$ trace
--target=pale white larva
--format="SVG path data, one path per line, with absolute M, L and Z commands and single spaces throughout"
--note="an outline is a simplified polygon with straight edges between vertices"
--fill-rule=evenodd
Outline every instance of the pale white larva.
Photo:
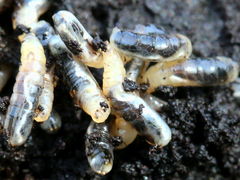
M 33 119 L 35 114 L 35 110 L 38 104 L 38 99 L 42 91 L 43 85 L 44 83 L 43 78 L 45 71 L 46 60 L 43 48 L 41 44 L 35 35 L 29 32 L 24 38 L 21 48 L 21 65 L 19 69 L 19 73 L 17 75 L 16 80 L 10 100 L 10 104 L 7 111 L 6 118 L 3 123 L 4 129 L 9 137 L 9 143 L 13 146 L 18 146 L 23 144 L 27 139 L 31 131 L 33 123 Z

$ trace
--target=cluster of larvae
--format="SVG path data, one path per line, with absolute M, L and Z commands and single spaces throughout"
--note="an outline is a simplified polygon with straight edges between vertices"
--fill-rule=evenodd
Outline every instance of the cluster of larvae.
M 18 37 L 21 44 L 21 65 L 18 72 L 6 116 L 2 121 L 4 129 L 12 146 L 22 145 L 27 139 L 33 126 L 33 121 L 42 122 L 41 127 L 49 131 L 57 130 L 61 125 L 60 117 L 52 108 L 54 96 L 53 92 L 57 82 L 54 77 L 55 63 L 52 63 L 50 67 L 46 67 L 46 59 L 50 56 L 54 57 L 65 80 L 75 104 L 85 112 L 90 115 L 92 119 L 87 130 L 85 144 L 87 157 L 92 170 L 99 174 L 104 175 L 112 169 L 114 156 L 112 150 L 124 148 L 133 142 L 137 135 L 144 136 L 148 143 L 161 147 L 166 146 L 171 139 L 171 130 L 159 112 L 167 103 L 151 95 L 158 86 L 208 86 L 225 84 L 233 81 L 237 78 L 239 69 L 238 64 L 226 57 L 201 58 L 191 59 L 192 46 L 190 41 L 186 36 L 175 33 L 169 33 L 164 30 L 153 25 L 137 25 L 134 30 L 122 30 L 118 28 L 113 29 L 109 42 L 104 42 L 97 37 L 93 38 L 71 12 L 65 11 L 60 11 L 53 15 L 54 28 L 45 21 L 38 21 L 39 16 L 49 8 L 49 0 L 24 0 L 20 6 L 16 8 L 13 17 L 13 29 L 21 29 L 23 33 Z M 100 87 L 88 68 L 104 68 L 103 77 L 103 87 Z M 116 135 L 121 141 L 113 147 L 113 139 Z

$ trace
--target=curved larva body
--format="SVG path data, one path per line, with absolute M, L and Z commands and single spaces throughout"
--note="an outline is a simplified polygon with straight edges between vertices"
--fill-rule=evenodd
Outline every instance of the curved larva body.
M 119 146 L 115 147 L 117 149 L 122 149 L 126 147 L 130 144 L 135 140 L 137 135 L 137 131 L 132 126 L 129 122 L 125 121 L 124 119 L 120 117 L 116 117 L 116 118 L 111 124 L 111 135 L 113 136 L 117 136 L 121 138 L 122 142 Z
M 12 71 L 12 69 L 10 65 L 4 64 L 0 64 L 0 93 L 7 82 L 11 75 Z
M 97 52 L 93 50 L 91 45 L 93 40 L 93 39 L 78 20 L 71 12 L 65 11 L 60 11 L 53 15 L 53 19 L 55 28 L 61 37 L 61 38 L 66 45 L 69 50 L 73 53 L 75 59 L 80 61 L 89 66 L 97 68 L 102 68 L 103 66 L 103 60 L 100 52 Z
M 238 69 L 238 64 L 229 58 L 223 57 L 218 57 L 214 58 L 205 58 L 189 59 L 185 61 L 179 62 L 171 62 L 159 63 L 149 68 L 143 75 L 141 82 L 149 83 L 150 87 L 148 92 L 152 92 L 159 86 L 206 86 L 221 85 L 233 81 L 237 78 L 239 70 Z
M 37 38 L 32 34 L 27 34 L 24 39 L 21 49 L 21 62 L 22 64 L 17 75 L 15 84 L 13 89 L 13 93 L 10 100 L 10 104 L 7 111 L 6 118 L 4 122 L 4 128 L 9 136 L 9 143 L 14 146 L 18 146 L 23 144 L 27 139 L 31 131 L 34 116 L 34 112 L 37 106 L 38 102 L 38 98 L 41 93 L 43 85 L 43 76 L 45 73 L 45 66 L 46 60 L 43 48 L 41 44 Z
M 110 113 L 110 105 L 108 101 L 104 96 L 101 90 L 96 81 L 87 67 L 83 63 L 73 60 L 66 47 L 59 37 L 56 36 L 50 40 L 50 44 L 49 46 L 52 53 L 57 59 L 61 61 L 63 65 L 62 67 L 62 71 L 71 89 L 71 94 L 74 98 L 77 105 L 83 108 L 84 111 L 90 115 L 95 122 L 100 123 L 106 120 Z
M 149 141 L 156 145 L 163 146 L 167 145 L 171 138 L 171 133 L 170 129 L 163 119 L 152 109 L 149 106 L 144 100 L 135 94 L 129 93 L 124 92 L 122 85 L 125 75 L 125 71 L 122 60 L 119 55 L 112 50 L 110 46 L 106 53 L 103 54 L 104 58 L 104 62 L 103 87 L 104 92 L 111 100 L 111 104 L 117 115 L 121 116 L 133 126 L 137 130 L 139 134 L 147 137 Z
M 16 8 L 13 15 L 13 26 L 14 30 L 18 25 L 23 25 L 28 28 L 30 28 L 31 24 L 36 23 L 38 20 L 39 16 L 46 12 L 48 8 L 50 5 L 50 1 L 48 0 L 23 0 L 19 7 Z
M 190 40 L 186 36 L 179 34 L 170 34 L 162 33 L 164 34 L 155 33 L 151 33 L 148 31 L 145 33 L 141 33 L 134 31 L 123 31 L 117 28 L 114 28 L 110 38 L 111 45 L 119 51 L 126 56 L 136 57 L 147 61 L 147 60 L 159 62 L 160 61 L 171 61 L 188 58 L 191 54 L 192 50 L 192 46 Z
M 109 128 L 107 123 L 97 123 L 91 122 L 87 130 L 85 144 L 87 158 L 92 170 L 99 174 L 104 175 L 111 171 L 113 164 L 114 157 L 113 152 L 114 147 L 113 146 L 111 142 L 111 137 L 109 133 Z
M 52 108 L 54 96 L 54 76 L 53 72 L 47 72 L 44 76 L 44 84 L 42 92 L 40 96 L 39 95 L 38 109 L 37 107 L 36 117 L 34 118 L 37 122 L 41 122 L 46 121 L 49 117 L 52 111 Z
M 40 124 L 42 125 L 40 125 L 42 129 L 48 133 L 51 133 L 49 134 L 57 132 L 61 127 L 62 125 L 62 121 L 60 116 L 54 109 L 51 113 L 51 114 L 47 120 L 42 123 Z

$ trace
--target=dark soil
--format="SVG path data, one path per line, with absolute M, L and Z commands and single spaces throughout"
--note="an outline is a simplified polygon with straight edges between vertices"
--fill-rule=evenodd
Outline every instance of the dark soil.
M 163 112 L 172 131 L 173 137 L 169 145 L 160 150 L 147 144 L 143 138 L 139 138 L 126 149 L 114 153 L 115 157 L 113 170 L 107 175 L 102 177 L 93 173 L 89 167 L 85 154 L 84 137 L 90 118 L 80 110 L 74 107 L 65 84 L 60 81 L 55 90 L 55 99 L 54 104 L 55 108 L 60 114 L 63 120 L 63 127 L 59 132 L 53 135 L 46 134 L 36 123 L 26 144 L 17 148 L 9 147 L 4 136 L 0 135 L 0 179 L 85 179 L 89 178 L 98 179 L 195 179 L 240 179 L 240 115 L 239 106 L 234 99 L 229 85 L 220 87 L 196 88 L 183 88 L 161 87 L 154 94 L 161 98 L 169 103 L 169 108 Z M 91 0 L 63 0 L 54 2 L 50 10 L 40 18 L 52 22 L 51 17 L 57 10 L 66 9 L 73 12 L 92 35 L 99 34 L 102 39 L 107 40 L 112 29 L 116 25 L 123 28 L 132 28 L 137 24 L 143 24 L 152 23 L 172 31 L 176 31 L 186 35 L 192 40 L 194 51 L 192 56 L 211 56 L 222 55 L 229 56 L 239 63 L 240 51 L 240 0 L 171 0 L 107 0 L 103 1 Z M 19 55 L 19 44 L 11 27 L 11 19 L 12 7 L 0 15 L 0 61 L 9 63 L 17 70 Z M 10 96 L 14 82 L 14 75 L 2 92 L 1 97 Z

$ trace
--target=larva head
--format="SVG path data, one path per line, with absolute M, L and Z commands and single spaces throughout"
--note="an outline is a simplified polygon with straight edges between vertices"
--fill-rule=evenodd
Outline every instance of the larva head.
M 43 64 L 46 64 L 46 58 L 45 56 L 43 47 L 41 43 L 38 39 L 33 33 L 29 33 L 24 37 L 23 42 L 21 48 L 21 61 L 22 63 L 28 61 L 32 61 L 30 62 L 37 61 Z
M 47 46 L 49 41 L 52 35 L 53 37 L 54 33 L 54 30 L 51 25 L 47 22 L 43 20 L 42 20 L 38 22 L 33 24 L 32 26 L 31 24 L 31 30 L 38 38 L 41 42 L 43 46 Z
M 82 51 L 82 45 L 86 40 L 91 41 L 92 39 L 90 35 L 87 32 L 82 25 L 78 20 L 71 12 L 67 11 L 60 11 L 55 14 L 54 14 L 52 18 L 53 18 L 55 28 L 68 48 L 74 55 L 80 55 Z

